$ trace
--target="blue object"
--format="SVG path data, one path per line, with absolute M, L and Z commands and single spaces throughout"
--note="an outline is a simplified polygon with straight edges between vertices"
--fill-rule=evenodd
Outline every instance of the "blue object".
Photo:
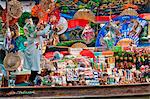
M 113 22 L 119 21 L 120 23 L 119 22 L 119 27 L 120 27 L 122 28 L 117 28 L 122 35 L 121 37 L 115 37 L 115 42 L 114 47 L 118 42 L 119 41 L 126 38 L 131 39 L 134 41 L 135 41 L 135 43 L 138 47 L 139 43 L 139 38 L 134 36 L 135 37 L 131 37 L 127 35 L 132 29 L 131 29 L 132 27 L 128 25 L 132 25 L 131 20 L 133 19 L 138 21 L 142 27 L 146 26 L 148 24 L 147 21 L 139 17 L 135 16 L 131 16 L 127 15 L 128 16 L 120 16 L 116 18 L 113 19 Z M 106 36 L 108 33 L 110 29 L 108 30 L 107 26 L 111 23 L 109 22 L 107 22 L 101 29 L 98 34 L 95 45 L 96 47 L 100 47 L 103 45 L 104 39 L 102 38 L 106 37 Z M 113 28 L 115 27 L 110 26 Z M 146 24 L 141 24 L 144 23 Z
M 18 48 L 16 44 L 16 40 L 14 39 L 12 39 L 11 42 L 12 45 L 14 45 L 14 48 L 10 51 L 14 53 L 18 51 Z
M 68 19 L 73 19 L 73 16 L 71 16 L 67 14 L 63 14 L 61 13 L 60 15 L 65 18 Z
M 3 64 L 0 64 L 0 69 L 1 71 L 5 78 L 7 76 L 7 72 Z
M 40 2 L 40 0 L 33 0 L 35 1 L 35 5 L 38 5 Z

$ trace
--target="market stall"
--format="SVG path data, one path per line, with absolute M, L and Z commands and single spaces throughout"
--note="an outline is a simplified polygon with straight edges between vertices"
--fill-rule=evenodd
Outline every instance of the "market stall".
M 150 78 L 150 56 L 149 39 L 150 33 L 149 28 L 150 26 L 148 18 L 150 14 L 146 12 L 143 14 L 144 9 L 141 8 L 148 3 L 140 1 L 135 2 L 128 0 L 118 2 L 113 0 L 108 2 L 105 0 L 100 1 L 98 0 L 57 0 L 34 0 L 35 4 L 31 8 L 29 12 L 24 11 L 22 3 L 16 0 L 12 0 L 6 3 L 7 4 L 6 8 L 0 8 L 0 34 L 3 36 L 0 36 L 0 67 L 1 65 L 0 81 L 1 87 L 6 87 L 6 90 L 11 87 L 18 88 L 7 94 L 15 94 L 24 86 L 31 89 L 38 90 L 33 88 L 37 87 L 41 90 L 42 86 L 44 90 L 54 88 L 58 90 L 61 88 L 80 88 L 81 85 L 84 91 L 87 88 L 101 88 L 118 86 L 121 87 L 133 85 L 142 86 L 149 86 Z M 93 87 L 98 86 L 100 87 Z

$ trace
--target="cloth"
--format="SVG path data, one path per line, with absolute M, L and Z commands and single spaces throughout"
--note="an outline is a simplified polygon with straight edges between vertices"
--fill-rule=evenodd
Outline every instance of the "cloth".
M 16 38 L 15 41 L 16 45 L 19 51 L 20 50 L 23 50 L 27 47 L 24 46 L 24 42 L 28 41 L 27 40 L 25 36 L 20 36 Z
M 12 39 L 11 42 L 12 45 L 14 45 L 14 48 L 10 51 L 14 53 L 18 51 L 18 48 L 16 44 L 16 39 Z
M 0 64 L 0 69 L 2 73 L 4 76 L 5 77 L 7 77 L 7 72 L 3 64 Z

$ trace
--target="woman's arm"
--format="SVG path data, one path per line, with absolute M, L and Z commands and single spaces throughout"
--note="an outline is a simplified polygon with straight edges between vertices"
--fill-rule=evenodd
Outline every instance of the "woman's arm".
M 50 29 L 50 25 L 49 24 L 42 30 L 37 32 L 37 36 L 45 35 L 49 30 Z

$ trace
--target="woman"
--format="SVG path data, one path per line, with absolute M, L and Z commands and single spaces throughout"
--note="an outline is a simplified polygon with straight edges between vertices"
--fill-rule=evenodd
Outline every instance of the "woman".
M 36 76 L 40 70 L 40 54 L 41 56 L 40 52 L 41 53 L 39 48 L 38 47 L 39 44 L 37 42 L 37 37 L 40 36 L 41 36 L 47 33 L 50 28 L 50 25 L 49 24 L 42 30 L 37 31 L 37 27 L 36 27 L 39 21 L 40 20 L 36 17 L 32 17 L 32 19 L 27 19 L 26 22 L 27 22 L 25 26 L 24 27 L 24 31 L 27 38 L 27 42 L 26 42 L 23 44 L 27 47 L 22 51 L 23 55 L 24 63 L 24 68 L 30 70 L 31 70 L 31 75 L 29 79 L 29 83 L 30 85 L 34 85 L 34 83 L 33 83 L 35 79 Z M 33 23 L 32 21 L 33 19 Z

